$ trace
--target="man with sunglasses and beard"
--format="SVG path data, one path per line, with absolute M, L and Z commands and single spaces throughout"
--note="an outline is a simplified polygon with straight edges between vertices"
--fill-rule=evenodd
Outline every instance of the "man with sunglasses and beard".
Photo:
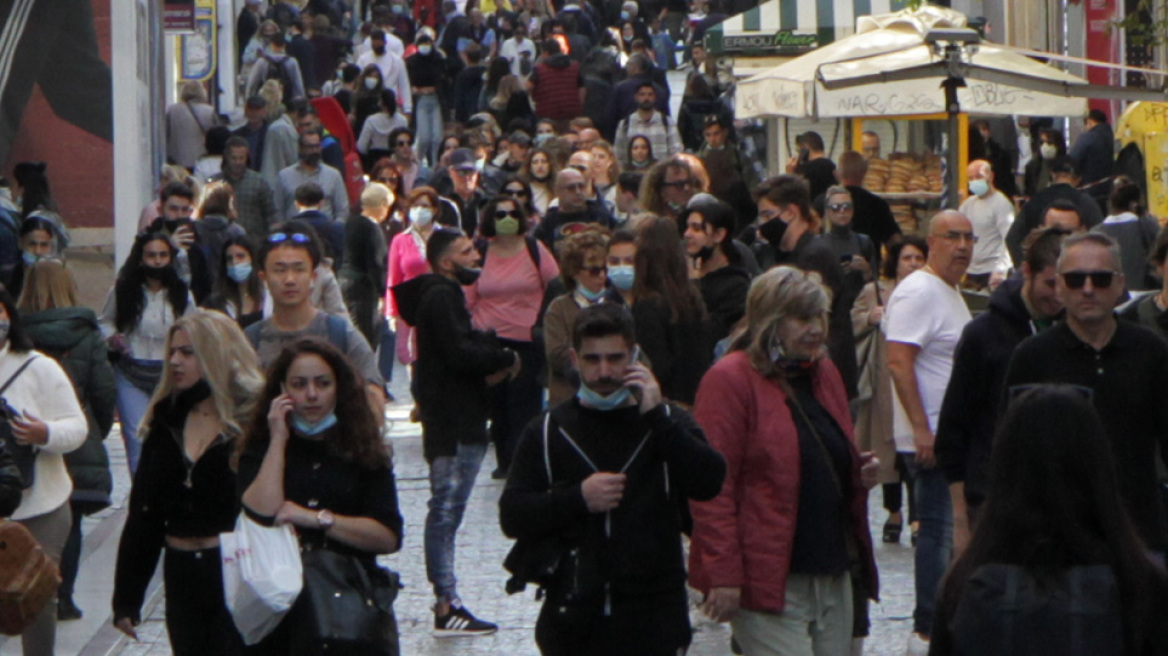
M 1118 245 L 1108 236 L 1097 232 L 1067 236 L 1058 261 L 1056 292 L 1065 307 L 1065 320 L 1047 331 L 1023 341 L 1015 352 L 1006 377 L 1006 395 L 1027 385 L 1061 383 L 1089 389 L 1115 456 L 1121 497 L 1139 535 L 1162 562 L 1168 546 L 1168 521 L 1159 495 L 1155 461 L 1158 442 L 1161 459 L 1168 458 L 1168 403 L 1164 403 L 1164 390 L 1168 388 L 1168 345 L 1157 334 L 1132 322 L 1118 321 L 1114 309 L 1125 288 Z

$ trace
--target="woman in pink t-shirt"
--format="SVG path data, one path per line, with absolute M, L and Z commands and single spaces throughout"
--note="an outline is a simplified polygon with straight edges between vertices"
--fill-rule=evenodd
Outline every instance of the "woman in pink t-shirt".
M 501 196 L 486 204 L 479 222 L 480 235 L 490 241 L 484 256 L 481 275 L 476 283 L 465 290 L 474 326 L 481 330 L 493 329 L 502 346 L 513 350 L 519 354 L 523 366 L 517 376 L 494 387 L 492 391 L 491 436 L 496 446 L 497 467 L 492 478 L 505 478 L 514 448 L 522 430 L 540 412 L 542 405 L 542 388 L 537 379 L 543 365 L 543 346 L 534 342 L 532 332 L 537 321 L 545 290 L 549 282 L 558 276 L 558 266 L 551 252 L 539 241 L 526 235 L 527 214 L 520 200 L 513 197 Z
M 430 186 L 422 186 L 414 189 L 408 196 L 408 228 L 394 237 L 389 248 L 389 281 L 385 307 L 389 316 L 395 319 L 397 332 L 396 345 L 396 354 L 400 362 L 408 365 L 414 361 L 413 330 L 398 314 L 392 296 L 392 287 L 429 272 L 426 256 L 426 243 L 434 227 L 434 219 L 438 213 L 439 203 L 437 192 Z

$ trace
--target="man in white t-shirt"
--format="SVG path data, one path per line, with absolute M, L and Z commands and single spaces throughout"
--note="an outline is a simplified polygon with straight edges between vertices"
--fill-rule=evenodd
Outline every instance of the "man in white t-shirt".
M 930 224 L 928 261 L 926 267 L 909 275 L 896 287 L 887 304 L 883 325 L 888 347 L 888 366 L 903 412 L 894 413 L 894 433 L 898 438 L 898 451 L 916 451 L 909 459 L 920 529 L 914 559 L 916 598 L 913 632 L 909 639 L 908 655 L 926 654 L 933 621 L 938 586 L 949 561 L 952 545 L 952 508 L 945 475 L 934 465 L 934 433 L 953 366 L 953 355 L 964 328 L 972 318 L 957 286 L 970 264 L 976 239 L 971 222 L 958 211 L 948 210 L 935 215 Z M 912 445 L 902 444 L 906 435 L 912 435 Z
M 1014 207 L 1010 200 L 994 187 L 994 175 L 990 163 L 985 160 L 975 160 L 969 164 L 967 171 L 970 194 L 958 210 L 970 220 L 978 240 L 973 249 L 972 259 L 967 272 L 967 278 L 981 289 L 989 285 L 992 277 L 996 276 L 998 281 L 1003 280 L 1013 263 L 1005 244 L 1005 238 L 1014 220 Z
M 390 51 L 387 45 L 388 33 L 380 29 L 375 29 L 371 34 L 372 49 L 358 58 L 357 66 L 363 70 L 370 64 L 376 65 L 382 73 L 383 87 L 394 91 L 403 114 L 412 115 L 412 99 L 411 88 L 405 64 L 401 56 Z

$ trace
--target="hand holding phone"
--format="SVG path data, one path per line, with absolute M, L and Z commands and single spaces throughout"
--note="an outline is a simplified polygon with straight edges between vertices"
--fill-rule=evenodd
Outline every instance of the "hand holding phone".
M 664 401 L 658 382 L 649 368 L 639 362 L 640 349 L 637 345 L 633 350 L 630 362 L 625 372 L 624 383 L 631 391 L 634 397 L 638 400 L 641 414 L 645 414 L 660 405 Z

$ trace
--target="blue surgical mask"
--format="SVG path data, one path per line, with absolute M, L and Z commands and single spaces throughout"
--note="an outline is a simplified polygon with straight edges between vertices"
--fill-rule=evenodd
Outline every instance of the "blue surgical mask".
M 608 278 L 619 291 L 630 291 L 635 281 L 635 268 L 631 265 L 618 265 L 616 266 L 609 266 L 607 270 L 608 274 Z
M 293 414 L 292 419 L 293 426 L 296 431 L 306 436 L 314 436 L 321 433 L 337 424 L 337 418 L 335 412 L 331 412 L 319 422 L 312 425 L 297 415 Z
M 600 300 L 604 293 L 603 287 L 600 291 L 594 292 L 582 285 L 578 285 L 577 290 L 585 299 L 591 303 L 596 303 Z
M 37 255 L 26 251 L 22 253 L 22 257 L 24 264 L 31 267 L 37 263 L 41 258 Z
M 620 17 L 621 21 L 629 21 L 630 19 L 630 13 L 627 11 L 621 11 L 620 13 Z
M 629 398 L 631 393 L 629 387 L 623 387 L 609 395 L 601 395 L 588 387 L 582 381 L 577 394 L 578 399 L 586 406 L 599 411 L 610 411 L 625 405 Z
M 227 274 L 235 283 L 242 283 L 249 278 L 253 270 L 251 261 L 240 264 L 227 266 Z
M 989 182 L 983 179 L 969 181 L 969 189 L 972 194 L 979 197 L 984 196 L 989 190 Z

